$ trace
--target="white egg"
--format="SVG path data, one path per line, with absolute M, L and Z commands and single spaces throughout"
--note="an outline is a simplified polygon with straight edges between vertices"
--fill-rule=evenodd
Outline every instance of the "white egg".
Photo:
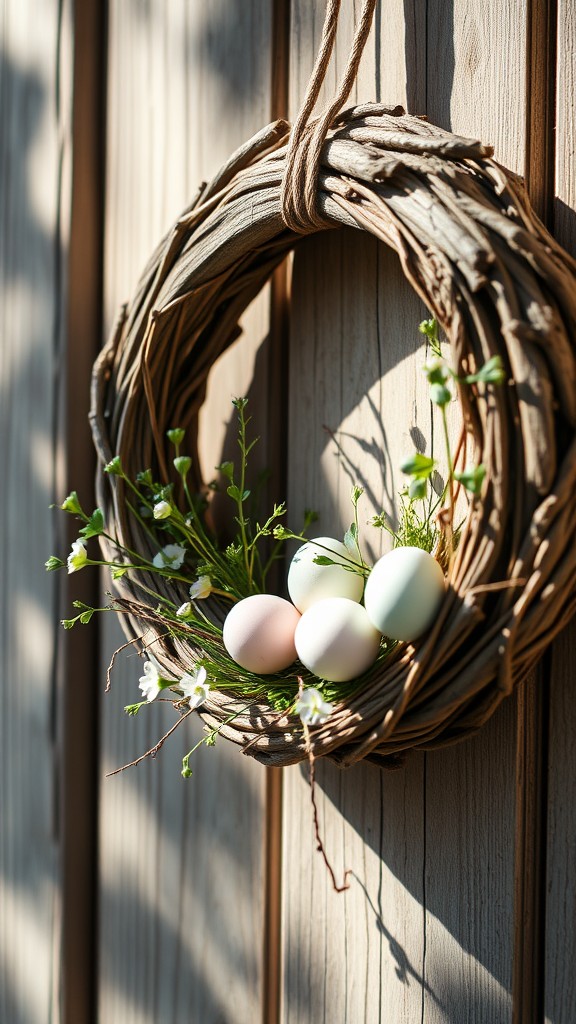
M 412 641 L 418 638 L 430 627 L 438 612 L 445 593 L 445 579 L 440 565 L 430 554 L 416 547 L 399 547 L 380 558 L 371 571 L 366 584 L 364 602 L 369 617 L 374 626 L 389 638 L 404 641 Z
M 271 674 L 285 669 L 296 660 L 294 634 L 301 615 L 290 602 L 275 595 L 258 594 L 247 597 L 234 605 L 225 620 L 223 630 L 223 642 L 230 657 L 243 668 L 257 674 Z
M 375 660 L 379 650 L 381 635 L 370 622 L 364 607 L 353 600 L 341 597 L 334 597 L 317 602 L 304 612 L 296 628 L 295 641 L 298 656 L 307 669 L 319 677 L 334 682 L 344 682 L 359 676 L 370 667 Z
M 321 537 L 312 539 L 300 547 L 294 555 L 289 570 L 287 584 L 291 599 L 300 612 L 304 612 L 318 601 L 333 597 L 343 597 L 357 602 L 361 601 L 364 585 L 364 576 L 344 567 L 351 564 L 352 555 L 343 543 L 333 538 Z M 320 565 L 314 562 L 315 557 L 324 555 L 332 559 L 338 564 Z

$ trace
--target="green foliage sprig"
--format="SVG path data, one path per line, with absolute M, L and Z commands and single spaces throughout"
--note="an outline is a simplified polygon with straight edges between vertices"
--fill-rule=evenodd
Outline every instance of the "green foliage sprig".
M 283 501 L 260 521 L 253 510 L 254 490 L 248 483 L 249 458 L 259 438 L 250 439 L 246 398 L 234 398 L 237 419 L 238 461 L 224 461 L 217 468 L 234 509 L 235 537 L 224 547 L 207 525 L 207 494 L 191 494 L 188 481 L 192 460 L 182 449 L 186 432 L 178 426 L 167 431 L 167 438 L 174 449 L 173 466 L 182 486 L 183 508 L 176 503 L 174 483 L 156 480 L 150 467 L 142 470 L 131 480 L 117 455 L 104 468 L 105 473 L 122 479 L 127 491 L 126 506 L 145 534 L 155 555 L 130 550 L 107 528 L 101 508 L 86 513 L 75 490 L 58 506 L 81 523 L 66 562 L 54 555 L 45 562 L 48 572 L 63 568 L 73 574 L 88 565 L 109 568 L 113 579 L 128 578 L 133 587 L 151 597 L 169 636 L 190 642 L 197 653 L 193 663 L 176 679 L 166 679 L 150 654 L 139 684 L 145 699 L 125 707 L 132 717 L 166 691 L 182 719 L 209 699 L 210 689 L 230 694 L 232 711 L 217 727 L 212 726 L 184 758 L 182 775 L 190 776 L 190 757 L 200 745 L 213 746 L 222 728 L 257 702 L 264 702 L 278 715 L 295 713 L 303 690 L 319 694 L 315 705 L 327 715 L 335 702 L 346 701 L 364 678 L 337 684 L 318 679 L 299 665 L 267 678 L 242 669 L 230 658 L 223 644 L 222 630 L 202 604 L 208 596 L 229 605 L 252 594 L 265 592 L 270 569 L 283 554 L 286 541 L 306 542 L 308 530 L 318 517 L 312 510 L 305 511 L 302 529 L 296 533 L 283 523 L 288 512 Z M 416 546 L 430 552 L 439 547 L 442 527 L 438 524 L 447 499 L 451 534 L 454 514 L 454 484 L 461 484 L 472 496 L 480 493 L 486 473 L 482 463 L 456 472 L 450 446 L 446 409 L 453 397 L 451 387 L 499 385 L 506 379 L 500 357 L 492 357 L 476 372 L 459 377 L 443 358 L 437 321 L 424 320 L 418 329 L 425 336 L 431 353 L 424 365 L 432 402 L 440 411 L 448 471 L 446 483 L 440 495 L 431 487 L 439 464 L 435 457 L 417 452 L 405 459 L 400 468 L 411 480 L 401 493 L 397 528 L 384 510 L 371 518 L 368 524 L 391 535 L 393 546 Z M 319 565 L 339 565 L 366 578 L 371 569 L 363 554 L 358 508 L 364 488 L 354 485 L 351 492 L 353 517 L 343 539 L 349 557 L 334 558 L 330 547 L 313 559 Z M 62 622 L 65 629 L 88 624 L 95 614 L 110 611 L 125 615 L 126 607 L 112 598 L 107 606 L 95 608 L 75 600 L 78 613 Z M 188 586 L 189 599 L 180 604 L 153 588 L 154 576 Z M 89 557 L 88 543 L 103 537 L 115 558 Z M 396 643 L 383 638 L 377 664 L 387 657 Z M 143 757 L 156 753 L 174 727 Z

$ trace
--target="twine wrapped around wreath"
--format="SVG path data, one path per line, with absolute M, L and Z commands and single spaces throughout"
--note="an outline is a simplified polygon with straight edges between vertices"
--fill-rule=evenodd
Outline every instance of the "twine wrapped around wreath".
M 346 765 L 364 758 L 386 760 L 413 747 L 428 749 L 454 742 L 477 730 L 528 672 L 575 609 L 576 451 L 576 264 L 555 242 L 532 211 L 520 180 L 493 161 L 488 146 L 447 133 L 397 108 L 366 104 L 337 114 L 321 148 L 315 207 L 319 219 L 286 228 L 280 196 L 286 169 L 289 126 L 282 120 L 268 126 L 238 150 L 196 197 L 155 252 L 94 369 L 91 422 L 101 463 L 119 454 L 128 477 L 147 467 L 169 481 L 171 464 L 164 431 L 177 423 L 194 440 L 210 367 L 239 334 L 238 319 L 284 257 L 308 233 L 350 225 L 377 237 L 397 251 L 405 276 L 444 329 L 456 368 L 469 373 L 495 355 L 501 355 L 510 383 L 489 393 L 466 389 L 460 394 L 465 429 L 488 474 L 481 495 L 470 506 L 438 621 L 420 643 L 399 645 L 345 706 L 340 706 L 314 734 L 314 752 Z M 242 745 L 245 752 L 270 765 L 287 765 L 308 756 L 298 718 L 280 717 L 260 703 L 222 727 L 222 735 Z M 117 584 L 129 637 L 150 629 L 154 655 L 169 678 L 178 678 L 201 654 L 195 641 L 170 638 L 152 600 L 147 606 L 125 577 Z M 152 554 L 147 534 L 127 510 L 122 478 L 101 475 L 99 501 L 124 546 Z M 227 695 L 212 692 L 201 716 L 211 725 L 220 724 L 242 705 Z M 144 579 L 178 603 L 188 599 L 182 584 Z M 224 621 L 225 607 L 214 596 L 203 602 L 216 622 Z M 203 488 L 196 450 L 191 487 Z

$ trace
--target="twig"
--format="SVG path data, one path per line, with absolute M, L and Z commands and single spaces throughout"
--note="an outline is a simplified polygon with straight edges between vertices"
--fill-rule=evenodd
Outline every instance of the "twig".
M 111 691 L 111 673 L 117 656 L 124 650 L 133 644 L 135 644 L 143 641 L 146 633 L 129 640 L 114 651 L 111 657 L 106 674 L 106 681 L 105 694 Z
M 352 874 L 351 869 L 345 869 L 343 882 L 341 886 L 338 886 L 334 871 L 328 859 L 320 833 L 318 810 L 315 795 L 315 758 L 310 734 L 308 726 L 304 723 L 304 731 L 309 764 L 309 776 L 310 792 L 313 811 L 313 818 L 314 832 L 317 850 L 321 853 L 326 867 L 330 875 L 334 891 L 340 893 L 345 891 L 351 887 L 348 878 Z
M 185 719 L 195 712 L 195 708 L 192 708 L 179 718 L 176 722 L 160 739 L 154 746 L 134 760 L 106 774 L 105 777 L 108 778 L 120 773 L 129 768 L 137 766 L 139 763 L 149 757 L 155 757 L 165 742 Z

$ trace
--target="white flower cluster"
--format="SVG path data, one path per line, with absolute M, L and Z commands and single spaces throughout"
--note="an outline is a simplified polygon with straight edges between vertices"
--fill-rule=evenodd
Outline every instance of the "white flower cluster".
M 176 685 L 183 693 L 183 700 L 187 701 L 190 708 L 194 709 L 199 707 L 207 700 L 210 688 L 205 667 L 200 667 L 193 673 L 185 673 Z M 175 684 L 164 681 L 161 675 L 161 668 L 151 657 L 144 663 L 143 674 L 139 679 L 139 688 L 147 702 L 152 702 L 162 690 Z

